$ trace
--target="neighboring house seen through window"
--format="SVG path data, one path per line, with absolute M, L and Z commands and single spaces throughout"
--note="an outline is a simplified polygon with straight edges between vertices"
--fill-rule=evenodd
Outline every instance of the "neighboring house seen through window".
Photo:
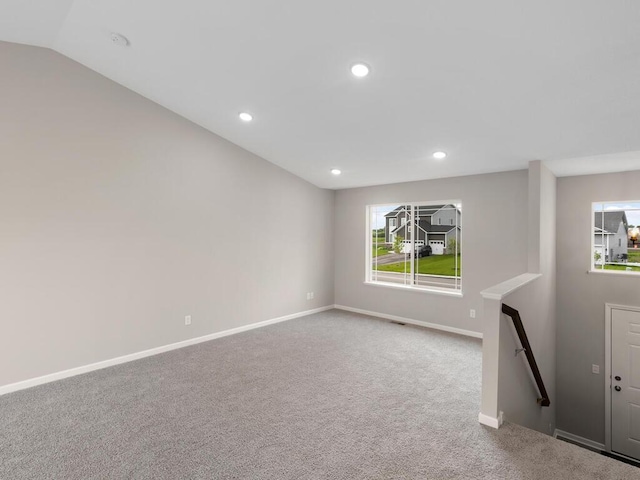
M 367 260 L 366 279 L 368 283 L 453 293 L 460 292 L 462 287 L 460 242 L 461 234 L 461 201 L 456 200 L 444 202 L 421 202 L 367 206 Z
M 619 271 L 630 273 L 640 273 L 640 201 L 619 201 L 617 202 L 598 202 L 593 204 L 592 211 L 592 231 L 591 270 Z

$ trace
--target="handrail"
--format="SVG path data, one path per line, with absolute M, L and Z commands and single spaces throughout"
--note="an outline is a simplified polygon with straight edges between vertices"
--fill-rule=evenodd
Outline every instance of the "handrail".
M 541 397 L 537 399 L 537 403 L 542 406 L 545 407 L 550 405 L 550 401 L 532 350 L 530 345 L 521 319 L 518 311 L 515 309 L 503 303 L 502 306 L 502 312 L 511 318 L 526 356 L 528 362 L 532 372 Z

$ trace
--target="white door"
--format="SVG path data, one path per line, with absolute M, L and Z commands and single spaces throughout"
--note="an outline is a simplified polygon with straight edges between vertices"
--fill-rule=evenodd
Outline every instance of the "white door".
M 640 311 L 611 309 L 611 447 L 612 451 L 631 457 L 640 459 Z

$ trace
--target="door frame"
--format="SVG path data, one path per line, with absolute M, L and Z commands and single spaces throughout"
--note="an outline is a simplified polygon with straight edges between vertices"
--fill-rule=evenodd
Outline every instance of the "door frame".
M 612 324 L 612 310 L 617 309 L 638 312 L 640 312 L 640 307 L 605 303 L 605 448 L 606 452 L 626 458 L 632 458 L 617 452 L 612 452 L 612 414 L 611 410 L 612 380 Z M 632 460 L 637 461 L 637 459 Z

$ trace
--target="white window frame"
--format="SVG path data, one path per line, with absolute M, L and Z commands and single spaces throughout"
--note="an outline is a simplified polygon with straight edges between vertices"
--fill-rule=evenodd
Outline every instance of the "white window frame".
M 640 200 L 610 200 L 608 201 L 602 201 L 592 202 L 590 213 L 591 217 L 590 224 L 590 256 L 588 273 L 593 273 L 611 275 L 616 275 L 631 276 L 635 277 L 640 276 L 640 271 L 636 271 L 608 270 L 604 268 L 606 261 L 606 256 L 611 254 L 606 247 L 609 243 L 600 245 L 595 242 L 596 235 L 595 217 L 595 213 L 599 213 L 608 211 L 604 208 L 608 205 L 625 205 L 640 204 Z M 604 255 L 601 266 L 597 265 L 594 255 L 597 247 L 600 247 Z M 640 214 L 640 207 L 636 208 L 619 208 L 620 210 L 631 211 L 638 211 Z M 602 209 L 596 212 L 596 207 L 600 207 Z M 635 222 L 631 222 L 627 219 L 628 222 L 638 226 Z M 604 231 L 604 223 L 600 230 Z
M 394 205 L 411 207 L 411 213 L 413 216 L 416 207 L 434 205 L 454 205 L 461 214 L 455 213 L 456 222 L 459 218 L 459 223 L 452 225 L 452 228 L 461 228 L 458 237 L 458 246 L 462 245 L 462 202 L 459 198 L 454 200 L 434 200 L 414 202 L 391 202 L 380 204 L 373 204 L 365 206 L 365 216 L 366 220 L 365 235 L 365 284 L 388 288 L 392 288 L 461 297 L 463 296 L 462 285 L 462 275 L 456 278 L 455 283 L 456 287 L 452 288 L 418 285 L 414 283 L 415 264 L 414 260 L 410 262 L 409 283 L 405 284 L 386 282 L 372 279 L 373 265 L 373 259 L 372 255 L 373 243 L 371 232 L 371 210 L 374 208 Z M 411 240 L 415 245 L 415 229 L 411 229 Z M 412 247 L 409 256 L 413 259 L 413 252 L 415 247 Z

